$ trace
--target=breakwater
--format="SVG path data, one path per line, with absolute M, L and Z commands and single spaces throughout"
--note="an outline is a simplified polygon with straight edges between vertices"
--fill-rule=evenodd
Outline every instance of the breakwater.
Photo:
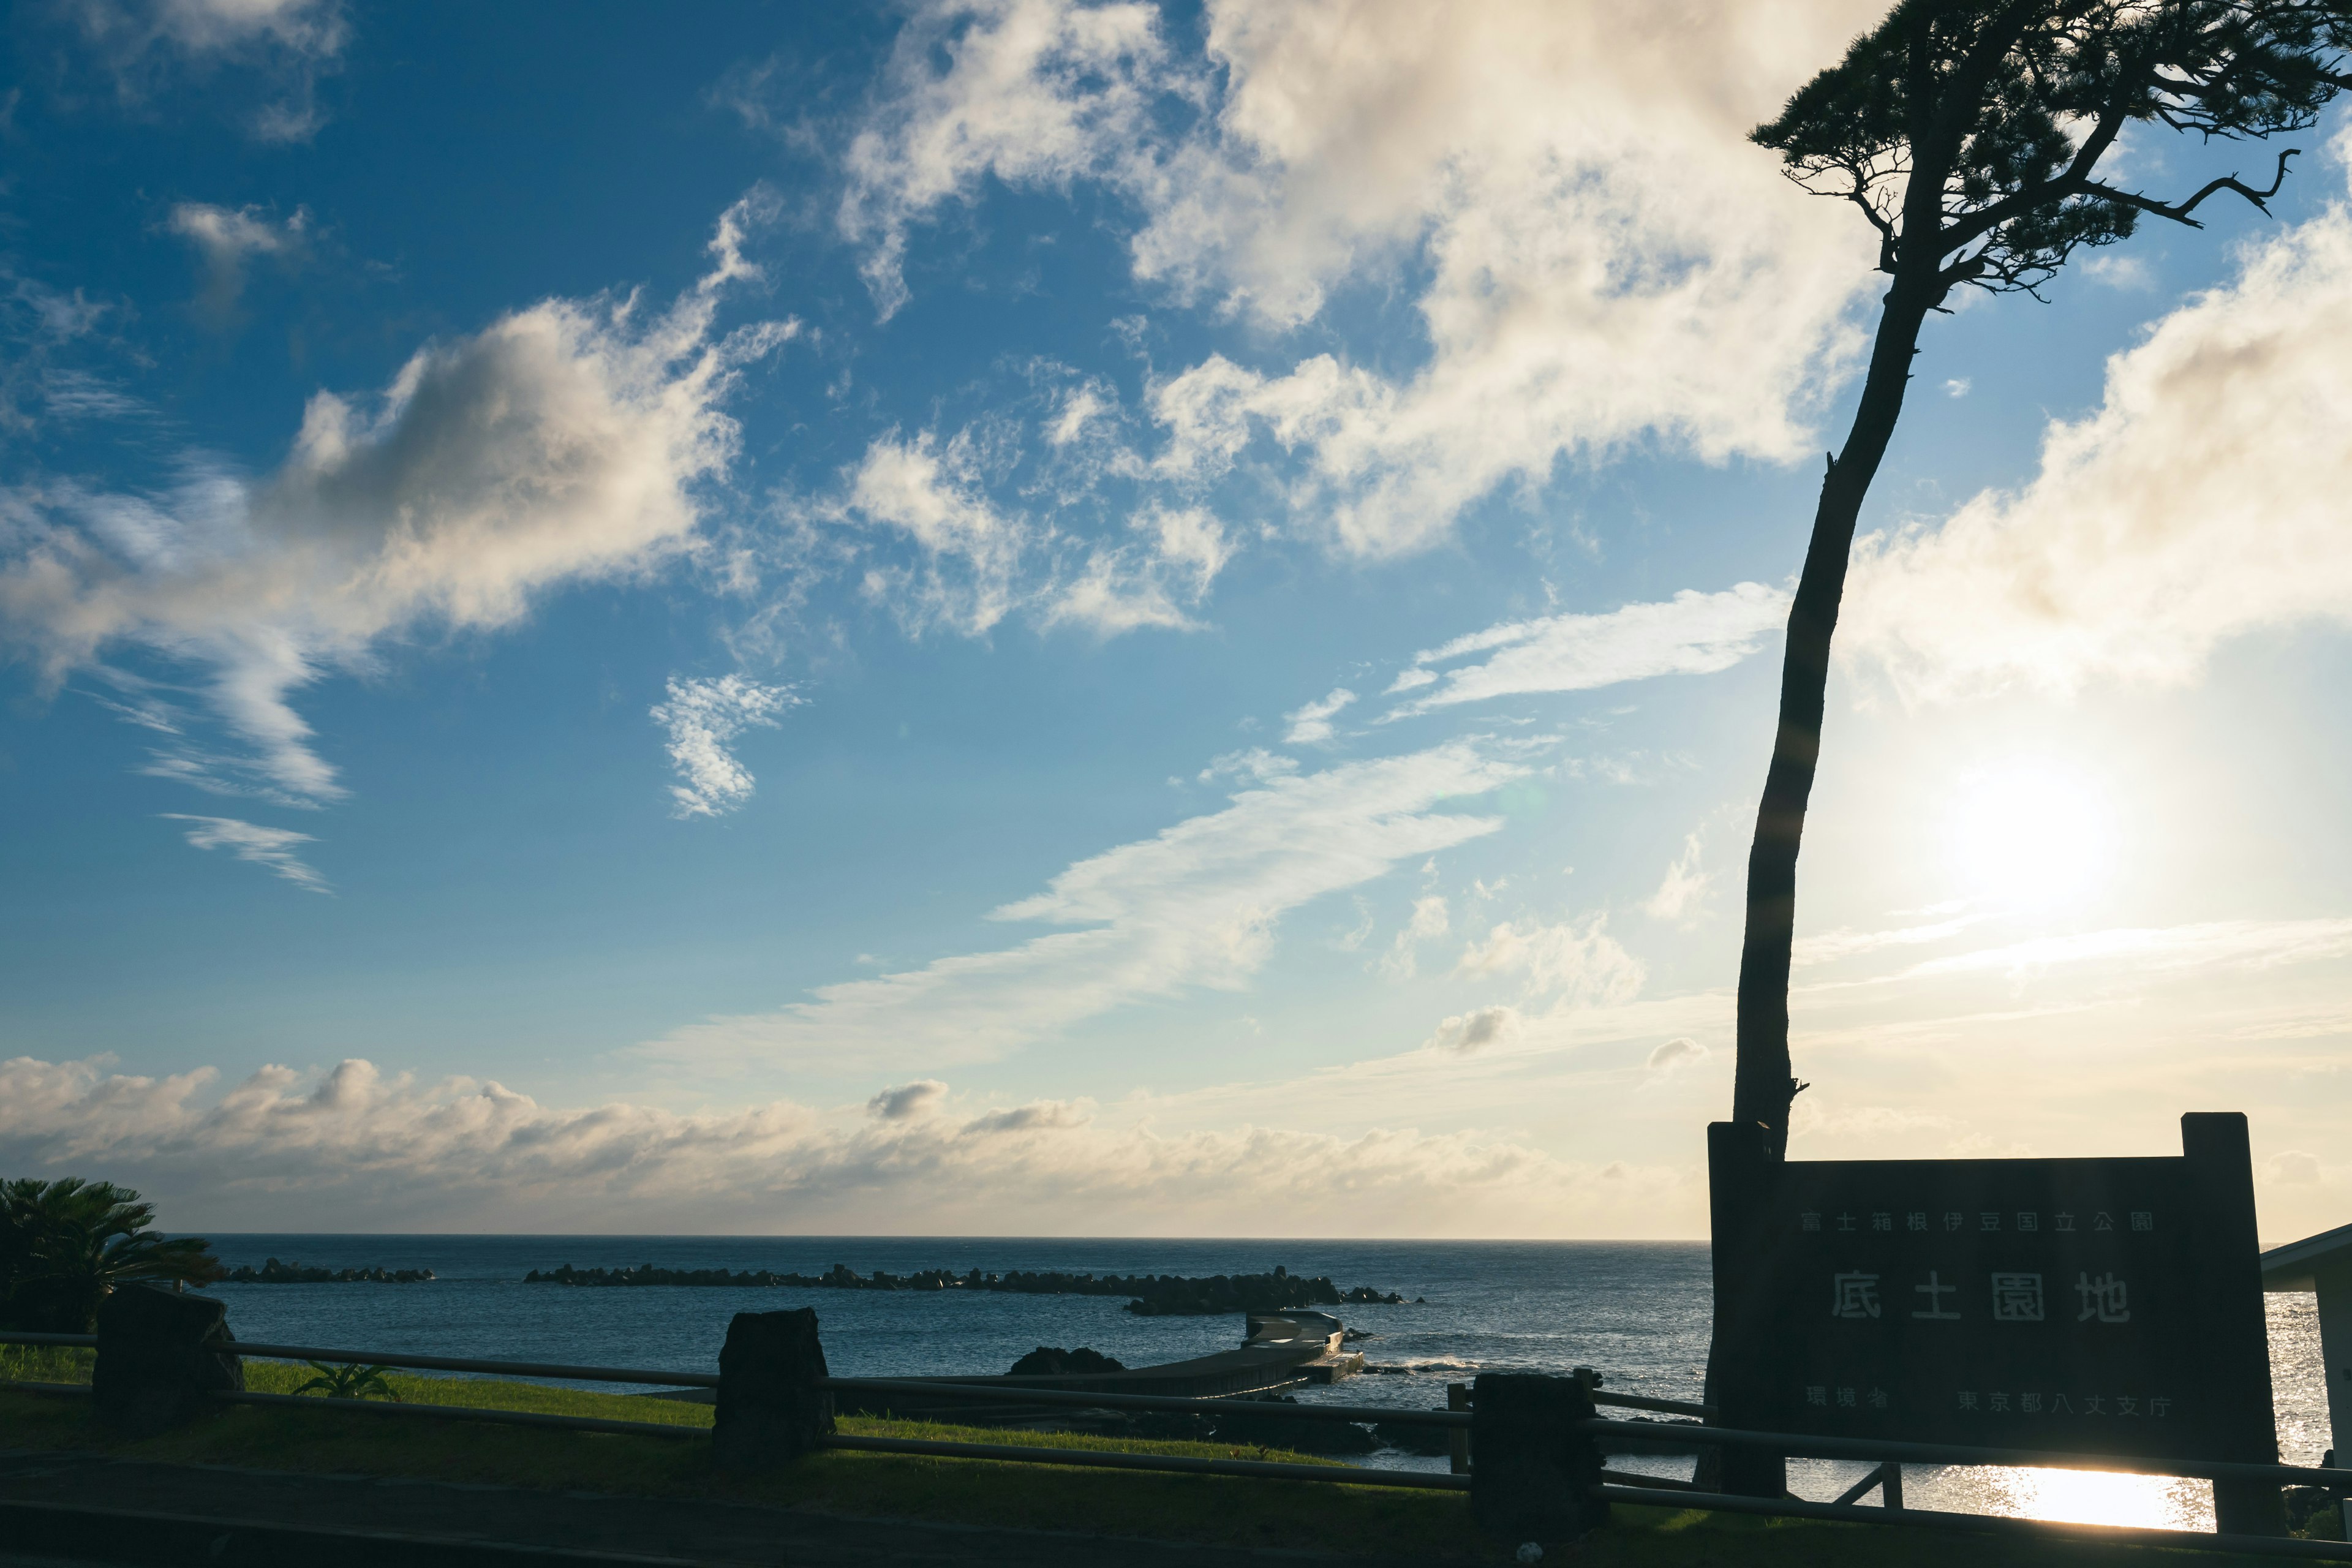
M 272 1256 L 257 1270 L 250 1265 L 240 1265 L 223 1276 L 224 1282 L 242 1284 L 292 1284 L 360 1282 L 410 1283 L 433 1281 L 436 1277 L 431 1268 L 344 1268 L 340 1269 L 307 1266 L 298 1262 L 282 1262 Z
M 898 1275 L 878 1268 L 863 1277 L 842 1263 L 815 1277 L 793 1272 L 665 1268 L 648 1263 L 635 1268 L 575 1269 L 569 1263 L 551 1270 L 530 1269 L 524 1282 L 593 1288 L 670 1286 L 935 1291 L 963 1290 L 1033 1295 L 1127 1296 L 1129 1311 L 1146 1316 L 1185 1316 L 1279 1311 L 1352 1304 L 1402 1304 L 1403 1297 L 1363 1286 L 1343 1290 L 1327 1276 L 1302 1278 L 1280 1267 L 1267 1274 L 1198 1277 L 1046 1272 L 930 1269 Z

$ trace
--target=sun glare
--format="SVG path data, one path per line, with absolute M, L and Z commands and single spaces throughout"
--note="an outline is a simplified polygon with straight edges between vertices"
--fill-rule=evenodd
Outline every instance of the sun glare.
M 2070 902 L 2095 889 L 2105 877 L 2115 841 L 2113 809 L 2097 784 L 2079 771 L 2044 758 L 2020 756 L 1971 771 L 1960 779 L 1947 840 L 1953 870 L 1970 892 L 1996 902 L 2035 907 Z

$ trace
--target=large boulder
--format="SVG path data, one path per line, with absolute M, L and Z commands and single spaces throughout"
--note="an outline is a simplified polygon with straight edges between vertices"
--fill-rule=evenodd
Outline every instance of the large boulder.
M 153 1436 L 219 1407 L 214 1394 L 245 1389 L 243 1372 L 226 1318 L 226 1305 L 217 1300 L 133 1284 L 115 1289 L 100 1304 L 97 1317 L 98 1349 L 92 1376 L 93 1407 L 100 1421 L 131 1436 Z
M 1087 1347 L 1066 1351 L 1055 1347 L 1040 1346 L 1017 1360 L 1012 1366 L 1008 1376 L 1057 1376 L 1106 1374 L 1126 1370 L 1122 1363 Z
M 818 1383 L 829 1375 L 814 1309 L 736 1314 L 730 1322 L 720 1356 L 713 1435 L 714 1456 L 720 1467 L 735 1469 L 761 1468 L 789 1461 L 819 1447 L 835 1428 L 833 1395 Z

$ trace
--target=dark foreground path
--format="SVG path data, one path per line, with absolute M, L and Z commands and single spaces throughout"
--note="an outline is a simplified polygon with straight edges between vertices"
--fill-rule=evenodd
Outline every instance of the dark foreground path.
M 336 1568 L 424 1563 L 512 1568 L 532 1563 L 792 1564 L 793 1568 L 870 1568 L 870 1564 L 957 1564 L 961 1568 L 1101 1568 L 1108 1563 L 1143 1568 L 1266 1568 L 1276 1563 L 1364 1562 L 1290 1552 L 1166 1544 L 1133 1539 L 854 1519 L 739 1504 L 154 1463 L 68 1453 L 0 1451 L 0 1565 L 18 1563 L 331 1564 Z

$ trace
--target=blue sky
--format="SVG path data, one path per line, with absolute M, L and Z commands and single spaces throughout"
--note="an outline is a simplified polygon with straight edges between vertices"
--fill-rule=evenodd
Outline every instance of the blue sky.
M 1872 319 L 1868 231 L 1790 186 L 1741 133 L 1874 17 L 1870 5 L 1485 7 L 1459 26 L 1411 5 L 957 4 L 652 11 L 95 0 L 19 9 L 5 30 L 0 197 L 0 1152 L 9 1168 L 132 1180 L 190 1226 L 1675 1237 L 1704 1229 L 1703 1123 L 1727 1109 L 1739 867 L 1769 737 L 1784 599 Z M 2352 236 L 2341 116 L 2318 126 L 2271 217 L 2234 207 L 2078 263 L 2042 303 L 1974 299 L 1931 327 L 1905 423 L 1864 520 L 1801 889 L 1799 1153 L 2164 1152 L 2184 1109 L 2252 1113 L 2267 1234 L 2338 1224 L 2352 1180 L 2340 1120 L 2352 995 L 2342 500 L 2352 473 Z M 2119 176 L 2166 192 L 2270 154 L 2138 139 Z

